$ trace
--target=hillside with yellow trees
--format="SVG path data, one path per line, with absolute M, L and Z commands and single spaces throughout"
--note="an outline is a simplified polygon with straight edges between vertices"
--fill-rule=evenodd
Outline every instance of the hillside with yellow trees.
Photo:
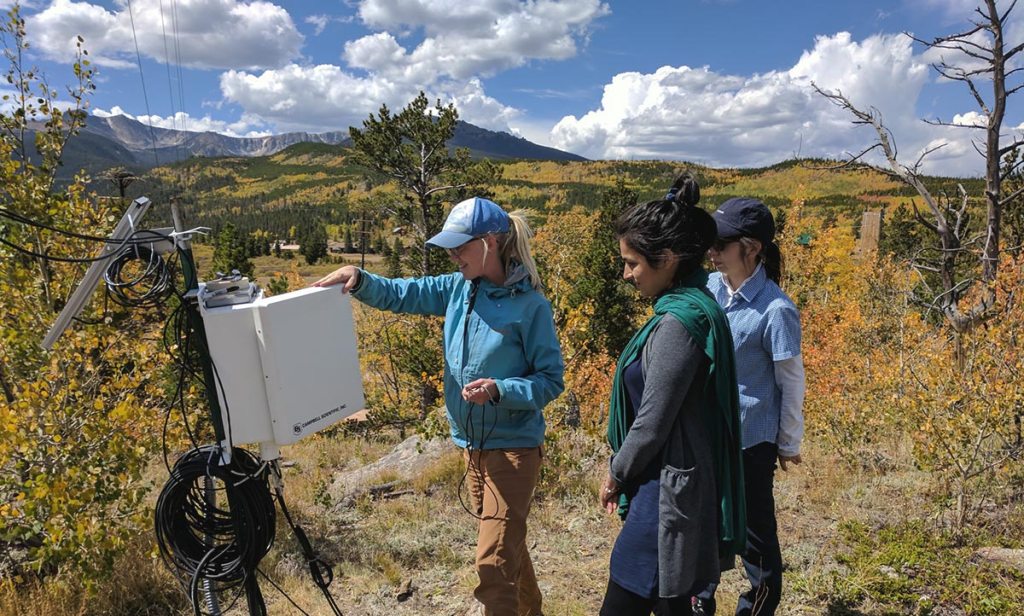
M 915 197 L 891 177 L 868 167 L 830 170 L 828 161 L 793 161 L 765 169 L 711 169 L 666 162 L 494 162 L 497 178 L 485 193 L 508 209 L 526 208 L 536 225 L 535 246 L 566 360 L 566 392 L 545 411 L 549 428 L 530 545 L 549 611 L 559 615 L 594 614 L 600 602 L 610 549 L 620 523 L 598 508 L 597 492 L 609 452 L 603 439 L 614 358 L 602 345 L 601 286 L 590 282 L 593 258 L 613 258 L 607 212 L 630 202 L 658 198 L 685 167 L 698 177 L 706 208 L 733 196 L 759 196 L 780 222 L 785 269 L 782 285 L 801 310 L 807 380 L 805 464 L 780 475 L 776 491 L 787 580 L 786 614 L 1012 614 L 1024 611 L 1024 469 L 1022 439 L 1024 309 L 1017 293 L 1024 267 L 1019 238 L 1007 241 L 990 318 L 970 332 L 953 332 L 929 304 L 930 272 L 912 266 L 912 258 L 934 242 L 914 220 Z M 172 459 L 189 446 L 189 430 L 208 434 L 201 393 L 194 385 L 181 391 L 189 422 L 180 417 L 165 327 L 172 305 L 131 310 L 97 299 L 51 355 L 35 346 L 82 271 L 79 264 L 40 261 L 2 248 L 0 374 L 6 395 L 0 409 L 0 608 L 3 614 L 183 614 L 191 612 L 185 594 L 156 557 L 151 522 L 155 493 L 166 478 L 162 450 Z M 289 505 L 338 576 L 331 589 L 348 614 L 462 614 L 471 608 L 473 522 L 458 503 L 462 459 L 448 447 L 408 473 L 382 467 L 354 492 L 345 478 L 411 436 L 435 437 L 446 431 L 442 410 L 420 413 L 420 394 L 442 383 L 436 345 L 402 318 L 359 307 L 357 321 L 368 416 L 284 449 Z M 197 246 L 201 278 L 244 260 L 259 283 L 274 293 L 302 287 L 339 264 L 366 261 L 368 270 L 409 275 L 417 248 L 402 228 L 402 193 L 386 178 L 354 164 L 347 149 L 301 143 L 271 158 L 199 160 L 154 170 L 131 188 L 153 199 L 152 226 L 167 216 L 171 198 L 182 205 L 187 225 L 212 227 Z M 99 236 L 108 233 L 124 203 L 87 194 L 80 187 L 20 213 Z M 260 570 L 308 614 L 328 614 L 286 527 L 277 529 L 278 542 Z M 93 243 L 7 222 L 5 240 L 50 254 L 87 254 Z M 884 212 L 879 242 L 859 243 L 860 219 L 865 211 Z M 743 583 L 741 570 L 725 574 L 720 608 L 726 613 Z M 329 250 L 313 259 L 303 256 L 313 228 L 322 228 Z M 265 584 L 270 613 L 293 613 L 288 598 Z M 12 169 L 1 179 L 8 186 L 31 186 L 31 171 Z M 976 190 L 977 181 L 933 179 L 952 190 L 959 181 Z

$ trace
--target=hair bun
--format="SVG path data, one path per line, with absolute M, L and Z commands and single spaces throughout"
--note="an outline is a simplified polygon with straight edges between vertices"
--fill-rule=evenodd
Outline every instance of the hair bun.
M 675 181 L 671 187 L 667 196 L 666 200 L 686 206 L 692 206 L 697 204 L 700 199 L 700 192 L 699 185 L 693 175 L 688 172 L 684 172 Z

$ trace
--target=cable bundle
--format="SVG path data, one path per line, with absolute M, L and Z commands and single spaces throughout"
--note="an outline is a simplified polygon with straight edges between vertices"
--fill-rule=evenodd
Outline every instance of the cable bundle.
M 273 545 L 276 517 L 274 501 L 267 482 L 268 467 L 247 450 L 234 448 L 230 465 L 221 465 L 221 448 L 211 445 L 194 449 L 183 455 L 175 464 L 156 504 L 156 533 L 161 554 L 168 567 L 176 573 L 191 601 L 195 615 L 213 614 L 214 606 L 204 605 L 203 600 L 219 593 L 236 591 L 231 605 L 245 592 L 251 614 L 266 615 L 266 609 L 257 581 L 257 566 Z
M 144 244 L 124 247 L 109 263 L 104 273 L 104 278 L 107 288 L 115 302 L 125 307 L 148 307 L 160 305 L 168 299 L 175 291 L 173 284 L 174 270 L 155 250 Z M 133 278 L 125 279 L 124 275 L 128 272 L 127 268 L 134 262 L 141 262 L 145 264 L 145 269 Z

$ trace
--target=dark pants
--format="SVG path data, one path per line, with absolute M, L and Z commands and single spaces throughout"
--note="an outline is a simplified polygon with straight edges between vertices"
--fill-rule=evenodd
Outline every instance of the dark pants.
M 778 449 L 776 444 L 765 442 L 743 450 L 747 524 L 747 544 L 742 559 L 752 589 L 740 596 L 736 611 L 737 616 L 773 616 L 780 602 L 782 590 L 782 564 L 781 551 L 778 539 L 773 489 Z M 697 595 L 703 600 L 713 600 L 717 584 L 713 584 Z
M 623 588 L 609 579 L 608 586 L 600 612 L 600 616 L 651 616 L 652 612 L 656 616 L 688 616 L 692 614 L 690 596 L 668 599 L 655 599 L 644 597 Z

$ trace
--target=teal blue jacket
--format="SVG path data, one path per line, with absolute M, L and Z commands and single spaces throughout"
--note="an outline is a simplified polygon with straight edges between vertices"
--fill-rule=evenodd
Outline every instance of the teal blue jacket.
M 564 366 L 549 301 L 531 286 L 521 267 L 512 270 L 504 287 L 482 280 L 468 282 L 460 273 L 408 279 L 388 279 L 362 271 L 359 284 L 352 295 L 368 305 L 393 312 L 444 316 L 444 393 L 452 439 L 457 446 L 481 449 L 502 449 L 540 446 L 544 441 L 545 425 L 542 409 L 562 392 Z M 500 395 L 497 402 L 478 405 L 464 401 L 460 393 L 465 385 L 479 378 L 494 378 Z M 466 315 L 473 285 L 478 286 L 469 319 Z

